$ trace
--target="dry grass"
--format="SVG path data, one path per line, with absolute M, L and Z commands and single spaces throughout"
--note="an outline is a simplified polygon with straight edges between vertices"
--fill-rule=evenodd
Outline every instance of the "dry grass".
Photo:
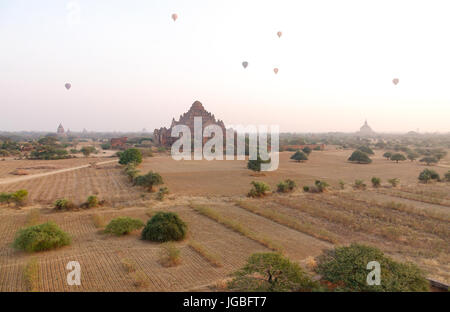
M 379 193 L 383 194 L 411 200 L 432 204 L 450 207 L 450 201 L 447 200 L 443 198 L 433 197 L 428 195 L 424 195 L 420 193 L 415 193 L 402 190 L 401 191 L 389 190 L 380 190 Z
M 190 247 L 196 252 L 200 255 L 212 265 L 215 267 L 222 267 L 222 263 L 219 258 L 218 255 L 212 253 L 206 249 L 206 247 L 198 242 L 192 240 L 188 242 L 188 246 Z
M 41 216 L 40 211 L 39 209 L 33 209 L 29 211 L 26 217 L 26 227 L 33 226 L 39 224 Z
M 149 286 L 149 279 L 147 275 L 142 271 L 138 270 L 130 274 L 131 278 L 132 276 L 134 286 L 138 287 L 139 288 L 145 288 Z
M 103 228 L 105 227 L 107 223 L 103 215 L 95 214 L 92 215 L 92 220 L 96 228 Z
M 216 211 L 210 208 L 203 206 L 191 204 L 191 208 L 197 212 L 225 226 L 230 229 L 243 235 L 257 242 L 270 249 L 278 252 L 283 253 L 283 248 L 266 237 L 257 234 L 251 231 L 245 227 L 241 224 L 231 219 L 225 217 L 221 215 Z
M 132 273 L 136 271 L 136 265 L 135 261 L 129 258 L 124 258 L 120 260 L 122 266 L 124 270 L 128 273 Z
M 39 291 L 39 267 L 38 262 L 36 258 L 31 258 L 27 263 L 24 268 L 23 275 L 26 285 L 28 291 L 35 292 Z
M 160 259 L 159 261 L 162 266 L 167 267 L 173 267 L 179 265 L 181 262 L 181 252 L 179 248 L 177 248 L 175 244 L 171 242 L 168 242 L 161 245 Z
M 326 230 L 313 226 L 312 224 L 303 222 L 301 223 L 289 216 L 272 210 L 266 210 L 260 209 L 256 207 L 245 201 L 240 200 L 235 202 L 237 206 L 253 213 L 271 220 L 275 222 L 288 227 L 295 230 L 312 236 L 319 239 L 329 242 L 334 243 L 338 243 L 337 238 L 333 234 Z

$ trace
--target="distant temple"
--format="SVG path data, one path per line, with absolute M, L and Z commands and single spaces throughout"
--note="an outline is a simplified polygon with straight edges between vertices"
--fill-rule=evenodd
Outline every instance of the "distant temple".
M 369 125 L 368 126 L 367 119 L 362 127 L 361 127 L 359 132 L 358 133 L 358 134 L 363 135 L 371 135 L 375 134 L 375 133 Z
M 111 149 L 124 149 L 127 147 L 127 143 L 128 137 L 122 137 L 120 138 L 112 138 L 110 142 L 111 146 Z
M 57 129 L 57 136 L 63 137 L 61 136 L 66 136 L 66 134 L 64 128 L 61 123 L 60 124 Z
M 179 137 L 171 137 L 172 128 L 177 125 L 185 125 L 189 127 L 191 132 L 192 137 L 194 134 L 194 117 L 202 117 L 202 125 L 203 129 L 210 125 L 217 125 L 222 129 L 224 136 L 226 132 L 224 123 L 220 120 L 216 120 L 215 116 L 209 112 L 205 110 L 201 102 L 195 101 L 187 112 L 180 116 L 179 120 L 177 121 L 173 117 L 170 128 L 162 127 L 164 128 L 156 129 L 154 131 L 154 139 L 156 144 L 164 146 L 171 146 Z M 203 138 L 203 144 L 210 139 L 208 138 Z

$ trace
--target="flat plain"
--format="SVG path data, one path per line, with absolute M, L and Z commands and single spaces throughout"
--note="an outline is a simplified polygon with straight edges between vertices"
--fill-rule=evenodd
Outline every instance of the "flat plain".
M 376 151 L 372 164 L 367 165 L 347 163 L 350 150 L 338 150 L 331 147 L 324 151 L 314 151 L 307 162 L 299 163 L 290 160 L 291 152 L 280 152 L 280 165 L 277 171 L 254 174 L 246 168 L 246 161 L 176 161 L 167 155 L 159 154 L 146 159 L 138 168 L 142 173 L 152 170 L 161 174 L 171 194 L 163 201 L 156 200 L 154 194 L 131 184 L 117 163 L 109 163 L 38 177 L 33 174 L 92 163 L 92 159 L 77 158 L 65 161 L 45 161 L 9 160 L 0 162 L 0 180 L 13 178 L 10 172 L 20 168 L 40 167 L 42 169 L 24 169 L 32 172 L 25 181 L 0 184 L 0 192 L 26 189 L 29 193 L 28 205 L 20 208 L 1 206 L 0 214 L 0 291 L 27 291 L 27 283 L 24 277 L 24 268 L 34 257 L 38 264 L 37 291 L 173 291 L 219 289 L 225 280 L 254 252 L 278 251 L 307 268 L 307 263 L 324 249 L 353 242 L 366 243 L 380 248 L 395 259 L 414 262 L 424 269 L 428 277 L 449 283 L 450 279 L 450 225 L 450 183 L 420 184 L 416 178 L 426 166 L 415 161 L 393 162 L 382 158 L 383 151 Z M 104 234 L 94 221 L 95 216 L 107 222 L 117 216 L 130 216 L 146 222 L 155 211 L 176 211 L 189 227 L 188 238 L 175 244 L 181 251 L 181 263 L 173 268 L 160 265 L 161 244 L 142 241 L 138 231 L 121 238 Z M 32 215 L 40 222 L 52 220 L 72 236 L 72 245 L 57 250 L 31 254 L 15 250 L 11 247 L 16 231 L 27 224 Z M 275 192 L 277 183 L 288 178 L 294 180 L 299 187 L 293 193 L 285 194 L 273 193 L 259 200 L 246 197 L 253 180 L 267 182 Z M 58 198 L 67 198 L 80 205 L 90 195 L 96 195 L 105 201 L 103 207 L 56 213 L 51 204 Z M 67 271 L 66 264 L 70 261 L 79 261 L 82 271 L 81 286 L 69 286 L 66 281 Z M 331 186 L 327 192 L 319 194 L 303 193 L 303 185 L 313 185 L 315 180 L 326 180 Z M 202 208 L 212 211 L 224 220 L 231 220 L 241 226 L 241 232 L 202 213 Z M 217 259 L 215 264 L 193 248 L 191 242 L 196 242 Z M 442 175 L 448 171 L 449 155 L 439 165 L 431 167 Z M 353 190 L 352 185 L 356 179 L 364 180 L 367 185 L 366 190 Z M 372 189 L 370 180 L 374 175 L 382 179 L 382 187 Z M 394 188 L 386 180 L 399 177 L 400 185 Z M 123 262 L 132 262 L 133 272 L 126 271 Z M 344 190 L 339 187 L 339 180 L 345 183 Z

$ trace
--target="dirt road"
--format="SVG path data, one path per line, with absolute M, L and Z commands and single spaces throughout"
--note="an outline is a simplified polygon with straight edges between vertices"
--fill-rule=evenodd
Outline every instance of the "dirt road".
M 85 164 L 87 165 L 75 166 L 77 167 L 66 168 L 48 172 L 41 173 L 25 176 L 18 177 L 14 177 L 3 179 L 0 180 L 0 185 L 8 184 L 18 182 L 20 182 L 37 178 L 52 175 L 70 171 L 78 170 L 83 168 L 87 168 L 91 166 L 91 164 Z M 110 160 L 101 162 L 97 162 L 96 165 L 100 165 L 117 162 L 117 159 L 113 159 L 115 160 Z

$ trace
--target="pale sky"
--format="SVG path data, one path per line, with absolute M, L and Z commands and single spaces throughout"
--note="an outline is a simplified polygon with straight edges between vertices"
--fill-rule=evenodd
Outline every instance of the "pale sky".
M 201 101 L 206 108 L 227 124 L 278 124 L 282 132 L 300 132 L 357 131 L 366 118 L 373 129 L 379 132 L 420 130 L 421 132 L 450 131 L 450 1 L 426 0 L 353 0 L 276 1 L 252 0 L 80 0 L 76 1 L 48 0 L 0 0 L 0 131 L 33 130 L 56 131 L 59 122 L 74 131 L 85 129 L 96 131 L 137 131 L 170 125 L 172 117 L 178 118 L 196 100 Z M 66 82 L 73 83 L 69 92 L 63 87 Z M 173 12 L 180 16 L 175 23 L 171 18 Z M 401 81 L 396 87 L 392 82 L 393 77 Z M 250 62 L 246 70 L 242 66 L 242 61 Z M 280 68 L 277 76 L 273 71 L 274 66 Z M 275 34 L 279 31 L 283 32 L 281 39 Z

